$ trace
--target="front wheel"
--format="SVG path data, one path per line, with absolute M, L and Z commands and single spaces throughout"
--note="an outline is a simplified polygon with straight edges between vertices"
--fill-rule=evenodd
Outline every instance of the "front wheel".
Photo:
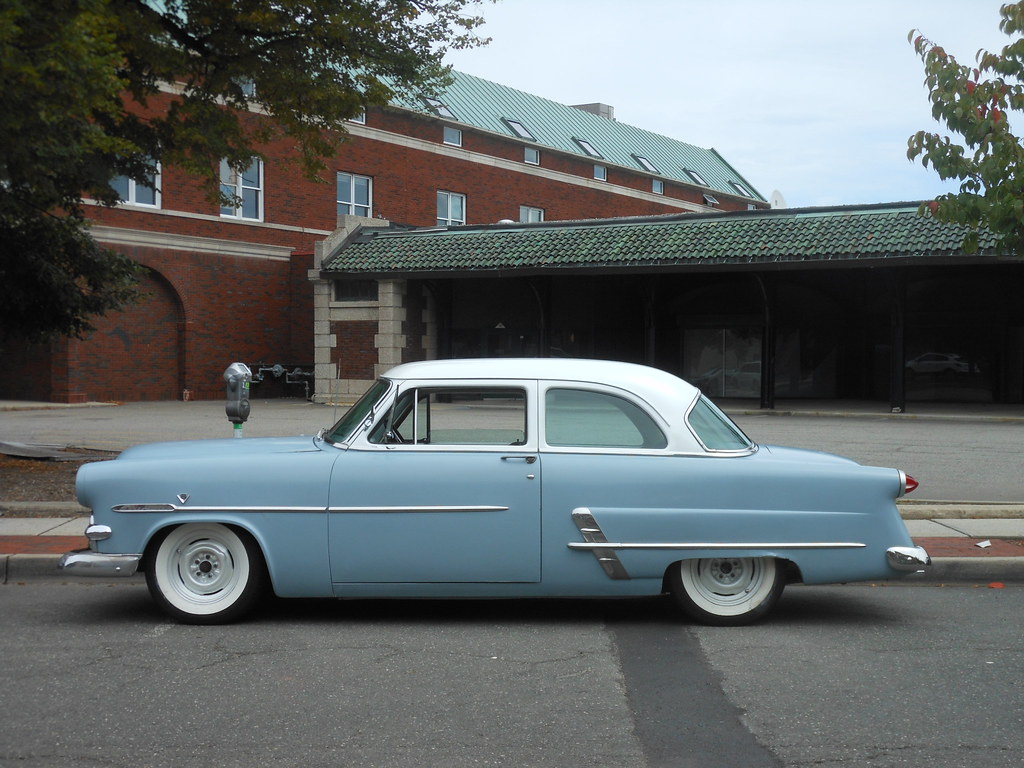
M 681 609 L 692 618 L 702 623 L 715 626 L 739 626 L 757 621 L 769 612 L 779 600 L 785 586 L 784 570 L 777 559 L 768 557 L 752 558 L 720 558 L 685 560 L 672 566 L 669 571 L 669 583 L 671 594 Z
M 248 534 L 238 532 L 222 524 L 183 524 L 168 531 L 153 544 L 146 571 L 146 580 L 150 593 L 163 610 L 181 622 L 193 624 L 216 624 L 235 620 L 251 609 L 262 594 L 266 580 L 264 563 L 259 548 Z

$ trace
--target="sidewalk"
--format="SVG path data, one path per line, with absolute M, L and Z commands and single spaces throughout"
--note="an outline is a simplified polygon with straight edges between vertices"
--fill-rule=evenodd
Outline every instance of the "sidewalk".
M 63 405 L 56 404 L 0 401 L 0 437 L 36 442 L 118 451 L 141 442 L 228 436 L 232 433 L 224 415 L 222 402 Z M 906 500 L 899 505 L 913 540 L 931 554 L 934 563 L 925 576 L 910 576 L 922 583 L 1024 583 L 1024 503 L 920 502 Z M 7 509 L 9 514 L 0 516 L 0 585 L 32 578 L 64 578 L 55 567 L 61 553 L 88 546 L 83 534 L 88 512 L 73 502 L 5 502 L 0 488 L 0 511 Z M 752 402 L 723 400 L 718 403 L 732 416 L 748 415 L 810 418 L 863 418 L 892 423 L 906 420 L 965 421 L 993 424 L 1024 424 L 1024 406 L 915 404 L 909 413 L 889 414 L 884 403 L 821 401 L 781 401 L 772 412 L 759 411 Z M 245 426 L 247 436 L 310 434 L 334 421 L 344 409 L 292 399 L 253 402 L 253 416 Z

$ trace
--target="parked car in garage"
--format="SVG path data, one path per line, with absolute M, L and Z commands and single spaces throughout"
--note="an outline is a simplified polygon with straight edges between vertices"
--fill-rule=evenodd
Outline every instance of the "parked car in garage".
M 811 451 L 756 444 L 695 387 L 661 370 L 617 362 L 562 359 L 478 359 L 401 364 L 376 381 L 334 426 L 314 436 L 190 441 L 136 446 L 113 461 L 83 465 L 78 477 L 78 500 L 92 511 L 89 549 L 66 554 L 60 565 L 68 574 L 128 575 L 142 569 L 153 597 L 167 613 L 186 623 L 215 623 L 239 618 L 268 590 L 282 597 L 384 598 L 637 596 L 667 593 L 687 615 L 704 623 L 730 626 L 758 620 L 773 608 L 788 582 L 826 583 L 894 578 L 926 567 L 930 557 L 911 541 L 894 501 L 917 485 L 901 470 L 862 466 L 848 459 Z

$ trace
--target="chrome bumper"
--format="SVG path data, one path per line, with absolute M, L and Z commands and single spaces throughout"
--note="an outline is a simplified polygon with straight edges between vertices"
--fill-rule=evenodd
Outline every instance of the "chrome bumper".
M 931 558 L 923 547 L 890 547 L 886 552 L 889 565 L 896 570 L 905 571 L 919 571 L 931 564 Z
M 58 567 L 62 572 L 83 576 L 98 577 L 125 577 L 134 575 L 137 571 L 142 555 L 138 554 L 105 554 L 94 552 L 90 550 L 76 550 L 63 555 L 59 562 Z

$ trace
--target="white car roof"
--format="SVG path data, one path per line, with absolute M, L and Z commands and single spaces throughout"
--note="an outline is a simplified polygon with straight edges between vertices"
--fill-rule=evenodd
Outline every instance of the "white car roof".
M 681 416 L 700 393 L 697 388 L 670 373 L 651 367 L 624 362 L 568 358 L 482 358 L 478 359 L 437 360 L 401 364 L 383 374 L 387 378 L 397 380 L 426 380 L 449 379 L 480 380 L 525 380 L 562 381 L 600 384 L 619 388 L 635 394 L 646 401 L 665 417 Z

